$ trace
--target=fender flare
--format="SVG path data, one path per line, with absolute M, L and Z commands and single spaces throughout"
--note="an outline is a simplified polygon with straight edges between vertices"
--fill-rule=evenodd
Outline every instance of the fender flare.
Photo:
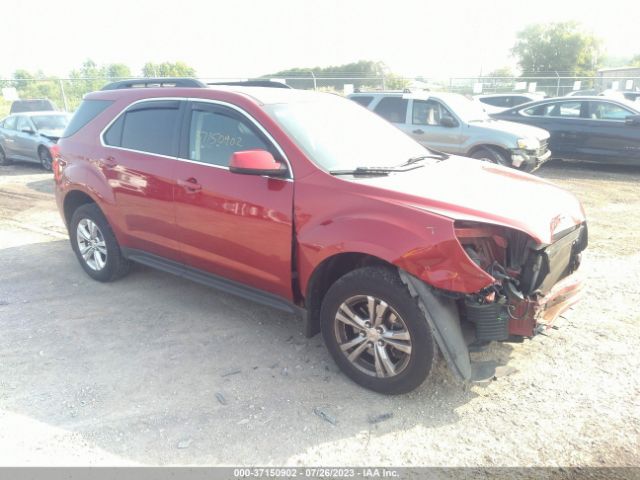
M 435 294 L 432 289 L 419 279 L 399 268 L 398 271 L 401 279 L 406 285 L 412 297 L 416 298 L 420 308 L 435 337 L 437 343 L 450 369 L 458 379 L 465 381 L 472 381 L 473 374 L 469 352 L 462 333 L 459 315 L 453 299 L 446 299 Z

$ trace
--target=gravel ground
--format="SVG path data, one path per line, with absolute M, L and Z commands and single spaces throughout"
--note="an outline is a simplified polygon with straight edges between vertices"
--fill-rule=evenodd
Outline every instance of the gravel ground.
M 590 243 L 582 268 L 587 280 L 586 298 L 557 322 L 558 329 L 518 344 L 495 344 L 482 356 L 499 359 L 503 367 L 493 382 L 467 387 L 455 381 L 441 362 L 422 388 L 405 396 L 387 397 L 359 388 L 339 373 L 318 337 L 304 339 L 297 318 L 138 265 L 127 278 L 112 284 L 98 284 L 84 274 L 72 253 L 52 197 L 52 178 L 34 166 L 20 164 L 0 169 L 0 465 L 191 465 L 514 466 L 640 466 L 640 249 L 637 238 L 640 227 L 640 169 L 551 164 L 538 173 L 574 192 L 584 203 L 590 223 Z

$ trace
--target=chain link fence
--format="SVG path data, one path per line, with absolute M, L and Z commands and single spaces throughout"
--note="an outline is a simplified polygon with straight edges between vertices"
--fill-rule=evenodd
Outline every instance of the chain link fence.
M 316 76 L 311 73 L 307 76 L 295 76 L 271 78 L 272 80 L 284 82 L 293 88 L 344 93 L 352 91 L 363 91 L 417 89 L 454 92 L 466 95 L 534 91 L 543 93 L 548 96 L 563 96 L 575 90 L 640 90 L 640 77 L 601 76 L 593 77 L 558 76 L 518 77 L 457 77 L 441 78 L 382 76 Z M 122 78 L 76 78 L 72 79 L 0 79 L 0 87 L 3 95 L 0 99 L 0 119 L 9 113 L 11 102 L 16 96 L 21 99 L 34 98 L 45 98 L 54 102 L 58 109 L 71 112 L 75 110 L 86 93 L 100 89 L 108 83 Z M 247 80 L 247 78 L 231 77 L 203 78 L 204 82 L 217 82 Z

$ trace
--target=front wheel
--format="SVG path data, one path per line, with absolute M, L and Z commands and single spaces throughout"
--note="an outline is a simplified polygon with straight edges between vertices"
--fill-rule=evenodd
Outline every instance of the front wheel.
M 477 159 L 500 165 L 507 167 L 511 167 L 511 164 L 505 155 L 495 149 L 488 147 L 483 147 L 478 149 L 471 154 L 471 158 Z
M 397 272 L 391 268 L 381 267 L 365 267 L 348 273 L 333 284 L 324 298 L 321 311 L 321 328 L 324 340 L 330 353 L 343 372 L 358 384 L 375 391 L 390 394 L 406 393 L 418 387 L 429 375 L 434 360 L 435 348 L 432 332 L 415 300 L 401 281 Z

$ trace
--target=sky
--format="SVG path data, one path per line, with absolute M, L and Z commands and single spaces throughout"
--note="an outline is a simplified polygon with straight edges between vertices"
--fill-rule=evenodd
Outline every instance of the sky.
M 404 76 L 423 76 L 430 78 L 453 76 L 472 76 L 504 66 L 516 66 L 509 54 L 517 32 L 529 24 L 574 20 L 602 39 L 608 55 L 629 56 L 640 53 L 640 5 L 638 0 L 618 0 L 610 7 L 594 0 L 539 0 L 528 2 L 522 0 L 376 1 L 352 0 L 214 0 L 206 1 L 184 0 L 102 0 L 31 0 L 19 2 L 12 0 L 1 5 L 3 43 L 0 49 L 0 78 L 8 78 L 17 69 L 39 70 L 63 77 L 89 57 L 98 64 L 125 63 L 137 74 L 145 62 L 183 61 L 195 68 L 199 76 L 215 78 L 258 76 L 289 68 L 337 65 L 362 60 L 384 61 L 394 73 Z

